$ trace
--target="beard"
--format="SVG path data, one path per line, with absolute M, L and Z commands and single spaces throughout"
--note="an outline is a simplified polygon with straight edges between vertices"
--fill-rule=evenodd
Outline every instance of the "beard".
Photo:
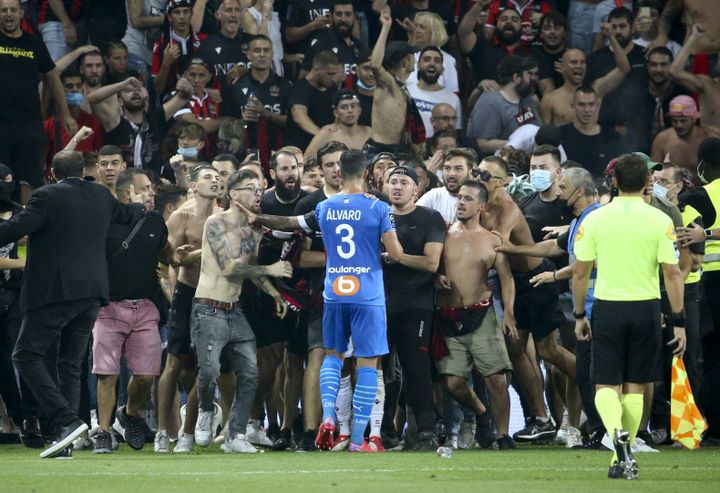
M 496 36 L 500 42 L 504 45 L 512 45 L 518 42 L 521 38 L 521 31 L 512 29 L 513 30 L 509 30 L 504 29 L 496 31 Z
M 616 34 L 616 38 L 621 47 L 625 48 L 632 42 L 631 38 L 626 38 L 625 36 L 617 35 Z
M 292 201 L 297 198 L 300 192 L 300 185 L 298 181 L 294 181 L 293 183 L 288 186 L 285 182 L 281 182 L 280 180 L 276 180 L 275 185 L 275 190 L 279 198 L 283 201 L 288 202 Z
M 342 23 L 338 24 L 334 24 L 333 27 L 333 31 L 342 38 L 348 37 L 351 35 L 352 29 L 353 26 L 347 24 Z
M 518 83 L 515 89 L 516 92 L 518 96 L 522 99 L 527 97 L 531 94 L 533 89 L 532 84 L 530 84 L 523 82 Z
M 429 75 L 427 71 L 418 71 L 418 78 L 426 83 L 426 84 L 433 85 L 437 82 L 441 74 L 438 72 L 433 73 L 435 74 L 430 74 Z

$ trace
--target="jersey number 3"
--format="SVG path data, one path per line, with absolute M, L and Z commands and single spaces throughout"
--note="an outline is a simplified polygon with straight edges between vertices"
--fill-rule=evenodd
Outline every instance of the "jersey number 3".
M 344 259 L 349 259 L 353 257 L 356 251 L 356 246 L 353 240 L 354 234 L 354 229 L 349 224 L 339 224 L 335 229 L 335 234 L 340 236 L 341 244 L 336 247 L 338 255 Z

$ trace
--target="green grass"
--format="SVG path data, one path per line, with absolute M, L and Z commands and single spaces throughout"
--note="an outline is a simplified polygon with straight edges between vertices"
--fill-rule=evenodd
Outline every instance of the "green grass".
M 459 451 L 451 459 L 441 459 L 433 453 L 391 453 L 368 455 L 353 455 L 346 453 L 322 453 L 304 454 L 287 452 L 250 455 L 224 455 L 217 447 L 182 456 L 153 454 L 151 444 L 138 453 L 122 445 L 112 456 L 95 456 L 90 451 L 75 452 L 73 460 L 39 459 L 37 451 L 15 446 L 0 446 L 0 492 L 26 493 L 45 492 L 159 493 L 164 491 L 210 493 L 251 491 L 255 493 L 291 493 L 308 491 L 367 492 L 392 491 L 396 493 L 445 492 L 528 492 L 575 493 L 589 491 L 611 491 L 699 493 L 720 491 L 720 448 L 690 451 L 667 448 L 656 454 L 639 454 L 640 479 L 636 481 L 608 480 L 606 476 L 610 452 L 572 451 L 557 447 L 521 446 L 515 452 Z

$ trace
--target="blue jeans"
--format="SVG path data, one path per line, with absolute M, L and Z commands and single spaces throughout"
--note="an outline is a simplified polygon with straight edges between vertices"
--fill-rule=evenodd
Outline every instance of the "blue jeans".
M 570 47 L 580 49 L 588 56 L 592 51 L 593 41 L 593 17 L 596 9 L 596 5 L 572 0 L 570 3 L 568 13 L 568 24 L 570 32 L 569 37 L 569 43 Z
M 200 409 L 204 411 L 212 411 L 214 407 L 213 400 L 217 379 L 220 374 L 220 362 L 221 356 L 228 360 L 236 376 L 236 390 L 230 413 L 229 426 L 231 437 L 238 433 L 244 434 L 255 394 L 258 380 L 257 351 L 254 333 L 240 308 L 229 310 L 218 309 L 205 304 L 193 303 L 191 317 L 191 338 L 195 348 L 198 366 L 197 387 Z
M 62 23 L 57 21 L 49 21 L 38 26 L 44 42 L 53 61 L 56 61 L 70 51 L 70 48 L 67 44 Z

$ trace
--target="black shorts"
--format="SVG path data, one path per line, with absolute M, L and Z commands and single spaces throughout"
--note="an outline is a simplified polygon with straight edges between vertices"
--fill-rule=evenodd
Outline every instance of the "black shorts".
M 182 356 L 192 352 L 190 329 L 190 321 L 192 306 L 192 301 L 195 295 L 196 288 L 186 285 L 178 281 L 176 284 L 171 305 L 168 323 L 168 353 L 177 356 Z
M 518 329 L 531 331 L 535 342 L 539 342 L 561 326 L 565 321 L 565 317 L 560 307 L 557 289 L 553 284 L 549 283 L 534 287 L 529 281 L 532 277 L 543 272 L 556 270 L 554 265 L 549 259 L 543 259 L 542 263 L 536 268 L 526 273 L 513 273 L 516 292 L 514 311 Z
M 592 331 L 592 379 L 596 385 L 620 385 L 626 382 L 640 384 L 654 382 L 657 376 L 657 365 L 659 361 L 662 338 L 660 322 L 660 300 L 634 301 L 608 301 L 596 300 L 593 306 L 591 325 Z

